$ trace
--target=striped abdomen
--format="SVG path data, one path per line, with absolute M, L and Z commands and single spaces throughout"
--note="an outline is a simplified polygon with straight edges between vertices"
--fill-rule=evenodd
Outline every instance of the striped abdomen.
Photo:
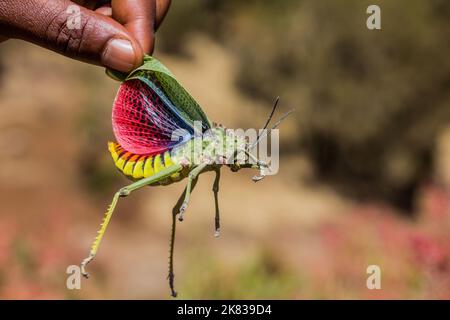
M 132 179 L 140 179 L 149 177 L 174 164 L 169 151 L 163 153 L 150 156 L 151 155 L 139 155 L 131 153 L 125 150 L 117 143 L 109 142 L 108 147 L 116 166 L 123 174 Z M 182 177 L 180 172 L 171 175 L 169 179 L 164 180 L 156 184 L 168 184 L 172 182 L 179 181 Z

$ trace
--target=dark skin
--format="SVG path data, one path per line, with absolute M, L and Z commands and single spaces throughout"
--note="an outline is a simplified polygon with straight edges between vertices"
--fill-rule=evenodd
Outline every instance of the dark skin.
M 71 58 L 125 72 L 131 71 L 140 65 L 144 54 L 151 54 L 154 48 L 155 38 L 155 33 L 165 16 L 169 8 L 171 0 L 114 0 L 110 1 L 92 0 L 0 0 L 0 41 L 4 41 L 10 38 L 22 39 L 59 53 Z M 72 14 L 68 8 L 72 5 L 78 5 L 79 11 L 79 28 L 71 29 L 66 26 Z

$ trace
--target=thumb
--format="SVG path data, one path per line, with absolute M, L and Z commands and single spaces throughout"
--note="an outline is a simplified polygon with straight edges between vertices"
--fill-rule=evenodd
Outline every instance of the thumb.
M 60 1 L 36 0 L 23 1 L 7 0 L 0 2 L 0 23 L 1 27 L 0 35 L 13 38 L 18 38 L 32 42 L 72 58 L 91 63 L 100 65 L 124 72 L 130 71 L 141 64 L 143 56 L 143 51 L 136 39 L 120 24 L 111 18 L 87 9 L 67 0 Z

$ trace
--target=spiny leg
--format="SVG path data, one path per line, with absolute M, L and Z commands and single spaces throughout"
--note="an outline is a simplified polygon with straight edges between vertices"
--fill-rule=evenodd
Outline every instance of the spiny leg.
M 172 224 L 170 242 L 169 268 L 169 272 L 168 276 L 169 284 L 171 291 L 171 295 L 176 298 L 177 293 L 174 289 L 174 247 L 175 242 L 176 220 L 176 216 L 179 212 L 181 206 L 183 202 L 187 190 L 187 186 L 185 188 L 172 210 Z M 192 187 L 191 192 L 193 191 L 198 180 L 199 179 L 195 179 L 192 183 Z
M 87 278 L 89 277 L 89 273 L 87 273 L 85 269 L 88 263 L 89 263 L 93 260 L 95 256 L 102 238 L 106 230 L 108 224 L 114 211 L 116 205 L 120 196 L 120 189 L 114 196 L 112 202 L 108 208 L 98 231 L 93 244 L 92 244 L 89 256 L 81 262 L 81 272 L 83 276 Z
M 206 163 L 202 163 L 196 167 L 189 173 L 188 178 L 188 182 L 186 187 L 186 191 L 184 196 L 184 200 L 179 210 L 179 218 L 178 216 L 179 221 L 183 221 L 184 219 L 184 213 L 188 205 L 190 198 L 191 191 L 192 187 L 192 183 L 206 166 L 209 165 Z
M 213 186 L 214 197 L 215 199 L 215 231 L 214 236 L 219 238 L 220 234 L 220 216 L 218 200 L 218 196 L 220 179 L 220 168 L 218 168 L 214 170 L 216 174 Z
M 119 198 L 128 196 L 131 192 L 145 186 L 166 178 L 181 169 L 181 165 L 173 165 L 173 166 L 166 168 L 153 176 L 142 179 L 120 189 L 114 196 L 112 202 L 109 207 L 101 224 L 100 228 L 94 241 L 91 247 L 90 253 L 88 257 L 84 259 L 81 263 L 81 271 L 82 275 L 88 278 L 89 274 L 85 270 L 88 263 L 93 260 L 98 250 L 98 248 L 103 237 L 109 222 L 111 218 Z

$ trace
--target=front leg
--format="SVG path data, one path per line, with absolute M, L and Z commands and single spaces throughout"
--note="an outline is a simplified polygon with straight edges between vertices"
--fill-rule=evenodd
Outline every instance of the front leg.
M 242 150 L 249 158 L 255 162 L 256 166 L 260 171 L 260 173 L 259 174 L 254 176 L 252 179 L 255 182 L 257 182 L 261 180 L 266 176 L 264 172 L 264 169 L 268 169 L 267 170 L 271 167 L 269 165 L 264 162 L 263 162 L 258 159 L 252 154 L 248 151 L 246 150 Z
M 184 213 L 188 205 L 192 188 L 192 184 L 193 182 L 207 165 L 209 164 L 206 163 L 202 163 L 196 167 L 189 173 L 188 178 L 188 182 L 186 187 L 184 200 L 180 208 L 179 215 L 178 220 L 179 218 L 179 222 L 184 220 Z

